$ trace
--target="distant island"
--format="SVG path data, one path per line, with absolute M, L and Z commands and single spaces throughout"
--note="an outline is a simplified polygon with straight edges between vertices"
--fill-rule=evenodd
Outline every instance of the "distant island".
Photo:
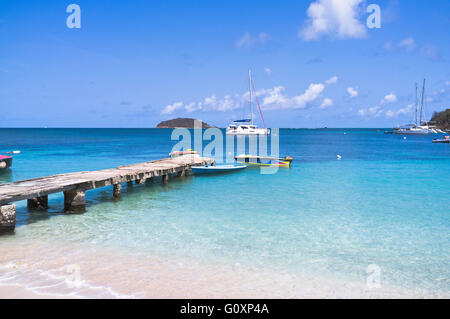
M 189 118 L 177 118 L 172 120 L 164 121 L 162 122 L 157 125 L 157 128 L 194 128 L 194 123 L 195 119 Z M 212 127 L 208 124 L 202 121 L 200 121 L 202 124 L 202 128 L 210 128 Z
M 436 122 L 436 125 L 439 129 L 444 130 L 450 130 L 450 109 L 446 109 L 445 111 L 439 112 L 435 112 L 431 120 L 432 122 Z

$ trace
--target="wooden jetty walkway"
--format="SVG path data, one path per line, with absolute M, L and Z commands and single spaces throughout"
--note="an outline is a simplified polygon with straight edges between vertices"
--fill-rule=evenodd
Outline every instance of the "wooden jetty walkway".
M 85 212 L 85 192 L 89 190 L 113 185 L 113 197 L 119 199 L 123 182 L 131 183 L 144 184 L 146 180 L 160 176 L 163 182 L 167 182 L 170 175 L 184 176 L 186 172 L 190 172 L 192 166 L 198 166 L 213 163 L 214 159 L 188 155 L 170 159 L 165 159 L 96 171 L 90 171 L 62 174 L 45 177 L 26 180 L 5 184 L 0 184 L 0 232 L 11 231 L 15 229 L 16 213 L 16 205 L 11 203 L 23 200 L 28 200 L 28 207 L 30 210 L 35 209 L 44 209 L 48 208 L 48 195 L 60 192 L 64 192 L 64 207 L 67 212 Z

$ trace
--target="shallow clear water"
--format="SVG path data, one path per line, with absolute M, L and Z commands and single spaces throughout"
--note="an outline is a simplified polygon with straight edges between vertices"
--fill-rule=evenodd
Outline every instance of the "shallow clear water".
M 450 292 L 450 210 L 449 200 L 450 178 L 450 146 L 430 143 L 434 136 L 418 137 L 411 136 L 404 140 L 402 136 L 383 134 L 383 130 L 305 130 L 283 129 L 280 133 L 280 154 L 295 157 L 292 169 L 281 169 L 275 175 L 261 175 L 259 169 L 248 169 L 240 173 L 209 177 L 190 177 L 173 179 L 165 186 L 156 181 L 149 185 L 125 187 L 121 202 L 112 201 L 110 188 L 89 191 L 87 213 L 82 215 L 66 215 L 62 213 L 63 203 L 61 194 L 50 195 L 49 212 L 29 213 L 24 202 L 18 203 L 17 228 L 14 236 L 0 237 L 0 244 L 8 245 L 23 241 L 44 241 L 91 246 L 114 247 L 146 256 L 174 257 L 227 264 L 238 264 L 278 272 L 305 273 L 333 279 L 366 281 L 366 268 L 373 263 L 381 267 L 382 283 L 412 289 Z M 138 129 L 0 129 L 0 153 L 18 149 L 23 153 L 14 157 L 13 172 L 0 174 L 0 183 L 64 172 L 100 169 L 166 157 L 175 142 L 170 140 L 170 130 Z M 338 153 L 343 157 L 339 162 L 336 158 Z

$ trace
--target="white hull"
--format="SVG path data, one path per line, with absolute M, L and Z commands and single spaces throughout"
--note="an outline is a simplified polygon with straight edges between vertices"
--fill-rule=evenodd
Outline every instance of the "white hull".
M 443 133 L 442 131 L 436 128 L 434 128 L 419 126 L 420 127 L 416 127 L 404 129 L 400 128 L 395 130 L 394 133 L 400 135 L 424 135 L 435 134 L 439 134 Z
M 241 129 L 237 128 L 239 129 L 227 129 L 226 134 L 227 135 L 268 135 L 270 134 L 270 130 L 268 129 L 259 129 L 261 128 L 253 129 L 249 129 L 245 130 Z
M 428 131 L 406 131 L 398 130 L 400 131 L 395 131 L 394 134 L 401 135 L 423 135 L 436 134 Z

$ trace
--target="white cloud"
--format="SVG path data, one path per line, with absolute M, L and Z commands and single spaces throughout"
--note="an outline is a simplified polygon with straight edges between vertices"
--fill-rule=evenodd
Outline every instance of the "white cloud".
M 305 41 L 316 40 L 323 36 L 328 36 L 340 38 L 360 38 L 366 36 L 366 31 L 365 24 L 360 19 L 361 5 L 364 0 L 316 0 L 315 2 L 311 3 L 307 11 L 308 19 L 305 26 L 299 31 L 299 34 Z
M 292 98 L 293 104 L 293 108 L 304 108 L 306 107 L 308 103 L 312 102 L 318 98 L 323 91 L 325 87 L 322 83 L 316 84 L 312 83 L 308 88 L 302 95 L 296 96 Z
M 260 93 L 264 93 L 265 97 L 262 100 L 263 107 L 264 106 L 274 106 L 283 107 L 288 105 L 289 99 L 284 95 L 285 87 L 281 86 L 279 86 Z
M 358 115 L 363 116 L 378 117 L 381 115 L 382 115 L 383 111 L 380 106 L 376 106 L 366 109 L 362 109 L 358 110 Z
M 392 109 L 386 110 L 382 108 L 382 107 L 378 105 L 370 108 L 357 110 L 358 115 L 363 116 L 372 117 L 376 118 L 384 114 L 385 117 L 389 119 L 401 115 L 410 113 L 413 106 L 412 103 L 404 108 L 396 110 L 390 110 Z M 394 93 L 390 93 L 381 100 L 381 104 L 392 103 L 398 101 L 397 97 Z
M 195 111 L 198 110 L 199 110 L 199 108 L 198 104 L 194 103 L 191 103 L 187 105 L 184 108 L 186 111 L 190 113 Z
M 289 96 L 285 93 L 286 89 L 282 86 L 278 86 L 268 89 L 262 89 L 256 92 L 262 107 L 267 110 L 284 109 L 300 109 L 305 108 L 310 104 L 317 100 L 325 89 L 325 84 L 321 83 L 311 83 L 305 91 L 301 94 L 293 96 Z M 167 106 L 160 112 L 163 114 L 171 114 L 175 111 L 181 109 L 189 113 L 197 111 L 213 111 L 228 112 L 242 107 L 248 103 L 249 93 L 247 92 L 242 94 L 227 95 L 220 99 L 214 94 L 205 98 L 199 102 L 191 103 L 186 105 L 182 102 L 178 102 Z M 333 101 L 329 98 L 325 98 L 320 106 L 322 109 L 333 105 Z
M 331 78 L 324 82 L 327 84 L 328 85 L 334 84 L 338 82 L 338 77 L 336 76 L 334 76 Z
M 248 32 L 246 32 L 236 43 L 236 47 L 239 48 L 250 48 L 255 45 L 259 44 L 262 45 L 266 43 L 270 38 L 270 35 L 264 32 L 259 33 L 257 36 L 253 36 Z
M 389 110 L 385 112 L 385 116 L 388 118 L 390 118 L 397 117 L 397 116 L 411 113 L 412 109 L 413 109 L 413 105 L 411 104 L 404 108 L 397 110 Z
M 380 106 L 375 106 L 368 109 L 368 114 L 372 115 L 376 117 L 380 116 L 381 115 L 383 111 Z
M 365 109 L 361 109 L 358 111 L 358 115 L 363 116 L 372 117 L 376 118 L 383 115 L 388 119 L 400 116 L 400 115 L 411 114 L 413 107 L 414 106 L 411 104 L 403 108 L 396 110 L 384 110 L 379 106 L 375 106 L 371 108 Z
M 217 98 L 215 94 L 211 95 L 213 96 L 207 97 L 206 97 L 204 101 L 204 105 L 207 107 L 212 107 L 216 106 L 217 102 Z
M 320 106 L 320 109 L 325 109 L 334 105 L 333 100 L 329 98 L 325 98 Z
M 408 37 L 401 41 L 398 45 L 399 47 L 404 49 L 408 52 L 410 52 L 414 50 L 416 46 L 415 40 L 411 37 Z
M 357 97 L 359 93 L 357 90 L 351 87 L 347 88 L 347 91 L 351 98 Z
M 236 102 L 231 96 L 227 95 L 221 99 L 217 99 L 217 96 L 214 94 L 209 97 L 207 97 L 201 102 L 197 103 L 197 104 L 195 108 L 190 108 L 194 111 L 214 111 L 212 110 L 220 111 L 224 112 L 231 111 L 240 107 L 240 105 L 237 100 Z
M 277 86 L 273 88 L 267 89 L 262 89 L 256 92 L 256 94 L 261 102 L 261 107 L 266 110 L 285 109 L 301 109 L 307 107 L 311 103 L 318 99 L 324 90 L 326 86 L 322 83 L 311 83 L 304 93 L 299 95 L 293 96 L 289 96 L 285 93 L 286 89 L 284 86 Z M 240 101 L 247 101 L 249 96 L 248 91 L 240 96 Z
M 271 75 L 272 74 L 272 70 L 270 68 L 266 67 L 265 66 L 264 70 L 266 74 Z
M 383 99 L 381 103 L 392 103 L 397 101 L 397 96 L 393 93 L 389 93 L 391 94 L 386 95 Z
M 445 85 L 448 86 L 450 86 L 450 81 L 446 81 Z
M 175 111 L 183 107 L 183 102 L 179 102 L 169 105 L 167 105 L 161 112 L 161 114 L 168 115 L 172 114 Z

